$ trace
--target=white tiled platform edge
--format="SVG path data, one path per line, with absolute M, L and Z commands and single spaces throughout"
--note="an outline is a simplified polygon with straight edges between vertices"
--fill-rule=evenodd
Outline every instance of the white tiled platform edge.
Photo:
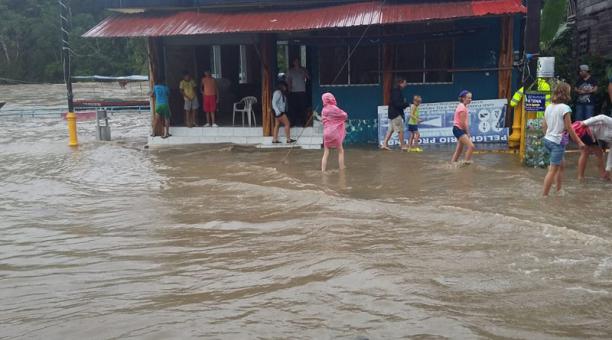
M 263 137 L 263 131 L 261 127 L 250 128 L 234 127 L 220 127 L 216 128 L 206 127 L 196 127 L 192 128 L 180 127 L 171 127 L 170 131 L 172 137 L 164 139 L 160 137 L 149 137 L 148 142 L 150 147 L 159 146 L 199 144 L 211 144 L 228 143 L 246 145 L 255 145 L 260 148 L 282 148 L 299 147 L 303 149 L 320 149 L 323 141 L 322 134 L 322 128 L 292 128 L 291 135 L 293 139 L 297 139 L 297 143 L 293 144 L 288 144 L 284 143 L 285 138 L 284 131 L 280 132 L 279 139 L 284 142 L 280 144 L 272 144 L 272 137 Z

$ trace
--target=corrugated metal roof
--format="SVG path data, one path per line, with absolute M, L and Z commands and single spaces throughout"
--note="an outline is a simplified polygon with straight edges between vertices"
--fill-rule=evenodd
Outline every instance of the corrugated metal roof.
M 116 15 L 106 19 L 83 35 L 85 37 L 130 37 L 192 35 L 238 32 L 273 32 L 314 30 L 327 28 L 415 22 L 433 20 L 440 20 L 495 15 L 525 13 L 526 9 L 519 0 L 476 0 L 474 1 L 462 1 L 427 3 L 389 3 L 378 1 L 331 6 L 327 7 L 295 10 L 232 12 L 185 11 L 175 12 L 165 12 Z

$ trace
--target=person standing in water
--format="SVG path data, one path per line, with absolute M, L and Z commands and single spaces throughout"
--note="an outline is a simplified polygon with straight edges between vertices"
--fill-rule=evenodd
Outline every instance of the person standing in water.
M 391 101 L 388 107 L 388 112 L 389 126 L 382 146 L 380 147 L 384 150 L 390 150 L 388 143 L 394 132 L 398 133 L 401 150 L 406 150 L 404 135 L 405 126 L 404 125 L 404 111 L 409 105 L 406 101 L 402 91 L 407 85 L 407 81 L 403 78 L 399 78 L 396 82 L 396 86 L 392 89 L 391 96 Z
M 549 196 L 548 195 L 553 183 L 556 182 L 557 192 L 561 190 L 563 177 L 565 148 L 568 141 L 563 141 L 563 135 L 565 130 L 573 140 L 579 145 L 581 149 L 585 149 L 585 144 L 578 137 L 572 127 L 571 118 L 571 109 L 567 104 L 571 99 L 571 85 L 561 81 L 553 91 L 551 101 L 553 102 L 546 108 L 543 126 L 545 133 L 543 140 L 545 149 L 550 153 L 550 164 L 543 185 L 543 197 Z
M 452 163 L 457 162 L 463 151 L 464 145 L 467 149 L 465 156 L 464 164 L 472 164 L 472 155 L 475 148 L 469 134 L 469 116 L 468 107 L 472 100 L 472 93 L 466 90 L 462 90 L 459 95 L 459 103 L 456 108 L 454 115 L 453 126 L 453 134 L 457 140 L 456 148 L 451 160 Z
M 290 122 L 286 114 L 287 110 L 287 100 L 286 96 L 287 90 L 287 84 L 284 82 L 279 82 L 277 89 L 273 94 L 272 103 L 273 110 L 275 115 L 275 124 L 273 130 L 273 138 L 272 143 L 281 143 L 278 139 L 278 135 L 280 127 L 280 124 L 283 124 L 285 133 L 286 139 L 287 144 L 295 143 L 295 140 L 291 139 L 290 134 Z
M 338 149 L 338 161 L 340 170 L 345 169 L 343 142 L 346 134 L 345 127 L 345 122 L 348 116 L 347 113 L 340 109 L 337 105 L 335 97 L 330 93 L 324 93 L 322 96 L 323 108 L 321 113 L 324 132 L 323 131 L 324 151 L 321 163 L 321 168 L 322 172 L 326 171 L 330 149 Z
M 418 146 L 420 135 L 418 128 L 418 124 L 420 123 L 419 111 L 419 107 L 422 101 L 421 97 L 416 94 L 413 98 L 413 103 L 410 109 L 410 118 L 408 124 L 408 130 L 411 134 L 408 144 L 408 151 L 415 152 L 422 152 L 423 150 Z
M 584 181 L 588 158 L 590 154 L 594 154 L 597 159 L 597 165 L 602 179 L 606 179 L 606 174 L 603 156 L 604 152 L 603 148 L 599 144 L 598 140 L 587 126 L 582 123 L 586 121 L 577 121 L 572 124 L 572 127 L 578 137 L 582 140 L 586 147 L 580 151 L 580 156 L 578 162 L 578 181 Z
M 217 106 L 218 100 L 218 91 L 216 81 L 212 76 L 210 71 L 206 71 L 203 76 L 201 80 L 201 91 L 203 98 L 203 106 L 206 117 L 207 126 L 212 127 L 219 127 L 215 122 L 215 114 Z
M 612 146 L 612 118 L 605 115 L 599 115 L 580 122 L 581 126 L 588 128 L 592 135 L 596 140 L 606 142 L 608 146 Z M 605 180 L 611 181 L 612 163 L 612 149 L 609 149 L 608 153 L 607 160 L 605 167 L 605 172 L 602 177 Z

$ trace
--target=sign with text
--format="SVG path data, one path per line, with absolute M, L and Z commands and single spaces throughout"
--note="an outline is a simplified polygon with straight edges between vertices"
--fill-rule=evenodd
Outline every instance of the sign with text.
M 504 128 L 507 100 L 503 99 L 474 101 L 468 106 L 470 133 L 473 143 L 508 143 L 508 128 Z M 434 144 L 444 144 L 455 143 L 456 139 L 452 133 L 454 113 L 458 102 L 442 102 L 440 103 L 433 103 L 421 104 L 419 109 L 421 122 L 419 123 L 420 141 L 421 145 Z M 387 111 L 388 106 L 378 106 L 378 129 L 379 145 L 382 145 L 389 126 Z M 388 145 L 399 145 L 398 135 L 394 133 Z M 407 121 L 405 121 L 406 127 L 404 137 L 407 143 L 410 134 L 407 128 Z M 409 118 L 410 108 L 405 110 L 405 116 Z
M 546 107 L 546 94 L 542 93 L 525 93 L 525 110 L 528 112 L 538 112 L 545 111 Z

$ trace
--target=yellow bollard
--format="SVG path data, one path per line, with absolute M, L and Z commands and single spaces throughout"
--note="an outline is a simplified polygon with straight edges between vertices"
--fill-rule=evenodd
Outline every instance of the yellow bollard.
M 523 111 L 524 105 L 522 98 L 521 101 L 515 106 L 514 111 L 514 115 L 512 129 L 512 133 L 509 139 L 509 144 L 508 142 L 510 148 L 519 148 L 521 140 L 522 120 Z
M 76 114 L 73 112 L 68 112 L 66 116 L 66 118 L 68 125 L 69 143 L 68 145 L 72 147 L 78 146 L 77 129 L 76 118 L 77 120 Z

